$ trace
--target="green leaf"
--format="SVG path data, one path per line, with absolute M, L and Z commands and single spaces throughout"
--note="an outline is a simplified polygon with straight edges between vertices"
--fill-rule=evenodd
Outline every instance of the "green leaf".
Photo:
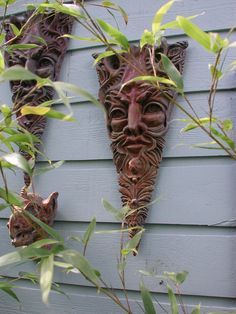
M 223 130 L 226 131 L 231 131 L 233 128 L 233 121 L 230 119 L 226 119 L 222 122 L 223 126 Z
M 87 246 L 88 243 L 95 230 L 96 226 L 96 220 L 97 219 L 93 218 L 88 227 L 85 233 L 84 234 L 82 241 L 85 246 Z
M 99 277 L 96 272 L 92 267 L 87 259 L 79 252 L 75 250 L 68 250 L 70 249 L 63 251 L 59 254 L 59 257 L 63 258 L 66 262 L 72 265 L 73 267 L 78 269 L 84 276 L 87 279 L 97 286 L 99 286 Z
M 38 8 L 41 9 L 43 9 L 42 12 L 43 13 L 45 9 L 53 9 L 57 12 L 60 12 L 77 18 L 81 18 L 83 19 L 85 18 L 84 14 L 80 11 L 79 6 L 72 5 L 68 4 L 62 4 L 64 5 L 57 3 L 41 3 Z
M 169 79 L 163 78 L 164 77 L 152 76 L 138 76 L 128 81 L 122 85 L 120 90 L 121 90 L 127 85 L 134 82 L 144 81 L 153 82 L 159 82 L 159 83 L 171 85 L 176 87 L 176 86 L 175 82 Z
M 219 145 L 214 141 L 209 142 L 200 143 L 196 144 L 190 146 L 196 148 L 211 149 L 220 149 L 220 150 L 223 148 L 217 146 Z M 209 145 L 211 146 L 208 146 Z
M 214 33 L 210 32 L 209 34 L 210 38 L 210 47 L 212 52 L 217 53 L 221 50 L 228 47 L 229 45 L 229 40 L 227 38 L 223 39 L 221 37 L 219 34 L 220 33 Z
M 138 253 L 137 250 L 137 246 L 139 245 L 141 238 L 142 234 L 144 230 L 141 230 L 132 237 L 134 238 L 132 238 L 125 243 L 124 247 L 121 252 L 123 256 L 127 255 L 132 252 L 136 254 Z
M 160 52 L 163 67 L 169 78 L 174 82 L 177 87 L 178 91 L 181 93 L 183 93 L 184 83 L 183 85 L 183 80 L 182 76 L 175 66 L 167 56 L 161 53 Z
M 123 18 L 126 25 L 128 24 L 128 16 L 125 10 L 120 6 L 112 2 L 108 1 L 102 1 L 102 6 L 115 9 L 119 11 L 121 14 Z
M 6 69 L 2 74 L 1 72 L 1 78 L 4 80 L 37 80 L 38 78 L 36 75 L 24 68 L 16 65 Z
M 6 190 L 2 188 L 0 188 L 0 198 L 4 199 L 7 203 L 11 205 L 15 205 L 22 208 L 23 204 L 21 197 L 14 193 L 10 191 L 5 192 L 7 191 Z
M 0 74 L 2 74 L 5 69 L 5 64 L 3 55 L 1 51 L 0 52 Z
M 43 116 L 47 116 L 47 117 L 61 120 L 65 121 L 72 122 L 76 121 L 76 119 L 72 117 L 70 116 L 72 115 L 67 115 L 47 107 L 41 107 L 27 106 L 25 105 L 21 110 L 21 112 L 22 116 L 32 114 Z
M 144 307 L 145 311 L 145 314 L 156 314 L 156 312 L 153 304 L 151 295 L 150 293 L 145 286 L 143 282 L 141 282 L 140 285 L 141 294 Z
M 208 51 L 212 52 L 211 47 L 211 42 L 209 34 L 208 34 L 200 29 L 199 27 L 191 22 L 186 18 L 182 16 L 177 16 L 177 18 L 176 19 L 179 24 L 180 28 L 190 37 L 196 41 L 204 48 Z
M 20 254 L 19 251 L 14 251 L 16 252 L 13 252 L 0 256 L 0 267 L 7 266 L 12 264 L 21 262 L 23 259 Z
M 34 176 L 40 175 L 44 173 L 58 168 L 64 164 L 64 161 L 57 161 L 59 162 L 52 163 L 48 165 L 43 167 L 39 167 L 35 169 L 33 175 L 34 173 Z
M 176 298 L 174 293 L 173 292 L 172 288 L 168 285 L 167 284 L 168 297 L 170 301 L 171 305 L 171 313 L 173 314 L 177 314 L 179 313 L 178 308 L 178 306 Z
M 217 69 L 214 65 L 210 64 L 208 65 L 211 73 L 212 78 L 215 79 L 220 79 L 218 78 L 222 77 L 223 74 L 221 70 Z
M 5 142 L 22 143 L 27 143 L 31 144 L 35 143 L 40 142 L 40 139 L 32 134 L 15 134 L 5 138 L 7 139 L 3 141 Z
M 21 32 L 20 31 L 16 25 L 11 23 L 10 24 L 11 28 L 15 36 L 19 36 Z
M 12 44 L 8 46 L 7 49 L 9 51 L 20 49 L 21 50 L 27 50 L 35 48 L 37 48 L 40 46 L 36 44 Z
M 212 127 L 210 129 L 213 134 L 221 139 L 226 143 L 227 143 L 230 148 L 233 149 L 235 148 L 235 144 L 233 140 L 229 137 L 219 131 Z
M 81 96 L 87 100 L 90 101 L 97 106 L 101 108 L 103 108 L 103 107 L 99 101 L 91 94 L 84 89 L 77 86 L 69 83 L 61 82 L 57 81 L 59 82 L 55 82 L 54 85 L 56 88 L 56 90 L 60 89 L 69 92 L 71 92 L 77 95 Z
M 66 34 L 60 37 L 65 37 L 80 41 L 95 42 L 99 43 L 103 43 L 105 42 L 97 38 L 85 37 L 80 37 L 68 34 Z M 109 39 L 110 40 L 107 40 L 109 44 L 117 44 L 117 42 Z
M 113 38 L 121 47 L 127 51 L 128 51 L 130 46 L 128 40 L 125 35 L 111 25 L 107 23 L 103 20 L 99 19 L 97 19 L 97 21 L 99 25 L 102 29 L 105 32 Z
M 198 304 L 195 309 L 190 313 L 192 314 L 200 314 L 201 306 L 202 305 Z
M 37 218 L 33 215 L 31 214 L 27 211 L 26 211 L 23 213 L 27 216 L 37 224 L 49 235 L 53 238 L 59 241 L 60 242 L 64 243 L 64 241 L 63 237 L 52 228 Z
M 104 58 L 112 56 L 116 54 L 117 53 L 124 53 L 127 51 L 123 50 L 116 50 L 116 52 L 112 51 L 106 51 L 102 53 L 99 54 L 96 58 L 94 62 L 94 66 L 95 65 L 101 60 Z
M 0 211 L 1 211 L 7 208 L 8 206 L 9 208 L 9 204 L 5 203 L 6 204 L 0 204 Z
M 54 259 L 54 255 L 52 254 L 47 257 L 43 258 L 41 262 L 40 273 L 40 286 L 42 295 L 42 299 L 43 303 L 47 304 L 48 302 L 49 294 L 51 290 L 53 276 L 53 272 L 54 264 L 53 265 Z
M 155 38 L 154 34 L 146 29 L 145 29 L 141 37 L 140 42 L 140 47 L 143 48 L 143 46 L 147 45 L 154 46 L 155 44 Z
M 116 220 L 121 221 L 122 221 L 123 217 L 123 215 L 121 211 L 122 210 L 117 209 L 110 204 L 106 199 L 102 199 L 102 204 L 106 210 L 112 214 L 115 218 Z
M 6 293 L 18 302 L 20 302 L 19 298 L 17 296 L 13 290 L 11 289 L 17 287 L 9 283 L 5 282 L 0 282 L 0 290 L 4 291 Z
M 163 5 L 156 13 L 152 22 L 152 30 L 153 34 L 155 34 L 160 31 L 161 25 L 161 21 L 162 23 L 163 18 L 168 11 L 171 7 L 175 1 L 173 0 L 172 0 Z
M 169 23 L 163 24 L 161 25 L 160 30 L 172 29 L 176 29 L 180 28 L 178 21 L 174 20 L 176 21 L 167 22 Z M 187 17 L 185 17 L 187 20 L 191 20 L 196 18 L 197 17 L 205 14 L 205 12 L 202 12 L 202 13 Z
M 176 283 L 178 284 L 182 284 L 186 279 L 188 275 L 188 272 L 186 271 L 181 271 L 183 272 L 178 272 L 176 275 Z
M 185 127 L 181 129 L 181 132 L 187 132 L 197 128 L 201 126 L 198 125 L 200 124 L 201 125 L 207 124 L 211 122 L 217 122 L 217 119 L 213 117 L 210 119 L 209 117 L 206 117 L 198 119 L 199 124 L 196 123 L 195 122 L 191 123 L 188 123 Z
M 11 154 L 3 155 L 1 158 L 6 161 L 12 165 L 17 167 L 21 169 L 25 172 L 30 175 L 32 174 L 32 170 L 28 162 L 23 156 L 18 153 L 13 153 Z

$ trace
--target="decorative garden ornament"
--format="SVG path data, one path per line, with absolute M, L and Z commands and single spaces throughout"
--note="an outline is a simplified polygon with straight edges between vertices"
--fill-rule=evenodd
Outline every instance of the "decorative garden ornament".
M 167 78 L 167 74 L 163 70 L 160 53 L 165 54 L 182 74 L 183 70 L 185 53 L 188 44 L 184 41 L 168 45 L 164 38 L 160 46 L 155 48 L 155 57 L 153 61 L 151 59 L 151 47 L 145 46 L 141 49 L 135 46 L 130 46 L 130 51 L 126 53 L 122 53 L 122 59 L 119 54 L 103 58 L 96 66 L 100 84 L 99 97 L 105 108 L 108 133 L 111 140 L 111 147 L 113 154 L 113 158 L 119 177 L 120 192 L 123 205 L 127 205 L 131 208 L 125 219 L 125 222 L 129 228 L 144 226 L 148 211 L 147 206 L 151 200 L 151 194 L 154 189 L 155 180 L 160 164 L 165 143 L 164 137 L 167 131 L 171 112 L 173 105 L 173 101 L 176 97 L 176 93 L 171 86 L 159 83 L 159 88 L 155 85 L 147 81 L 143 81 L 126 83 L 138 76 L 148 76 L 156 74 L 157 76 Z M 137 233 L 138 229 L 133 228 L 130 232 L 131 238 Z
M 71 33 L 74 18 L 68 15 L 51 11 L 41 14 L 34 15 L 31 11 L 27 13 L 22 17 L 12 16 L 7 24 L 5 24 L 6 36 L 6 40 L 15 45 L 31 45 L 30 49 L 13 49 L 9 52 L 5 54 L 5 60 L 8 67 L 17 66 L 23 67 L 42 78 L 49 78 L 53 81 L 58 79 L 61 67 L 67 48 L 69 39 L 61 36 Z M 58 193 L 56 192 L 52 193 L 48 201 L 33 193 L 26 193 L 32 181 L 27 173 L 24 176 L 25 186 L 22 191 L 22 200 L 24 204 L 23 208 L 14 208 L 8 224 L 10 234 L 13 239 L 12 243 L 16 246 L 27 245 L 39 238 L 39 232 L 30 226 L 30 220 L 24 217 L 23 212 L 27 210 L 46 223 L 51 225 L 55 216 L 56 205 Z M 44 86 L 40 88 L 36 87 L 37 82 L 34 80 L 10 81 L 11 90 L 13 94 L 12 98 L 14 106 L 13 108 L 16 113 L 17 120 L 20 126 L 35 136 L 40 140 L 42 136 L 46 123 L 46 117 L 32 114 L 21 116 L 21 108 L 26 105 L 37 106 L 44 102 L 52 100 L 54 93 L 53 88 L 48 86 Z M 35 161 L 36 154 L 21 150 L 20 153 L 28 160 Z M 22 31 L 21 35 L 15 38 L 13 31 L 12 24 Z M 34 147 L 38 149 L 38 143 Z M 51 204 L 52 199 L 53 205 Z
M 39 196 L 33 193 L 28 193 L 22 190 L 21 196 L 24 204 L 23 209 L 17 206 L 13 206 L 13 212 L 9 219 L 9 221 L 7 225 L 9 229 L 9 233 L 12 240 L 12 244 L 16 247 L 28 245 L 47 236 L 47 235 L 38 225 L 33 223 L 29 217 L 23 213 L 28 212 L 36 217 L 46 224 L 52 226 L 56 214 L 57 206 L 57 201 L 58 193 L 56 192 L 52 193 L 48 198 L 44 200 Z

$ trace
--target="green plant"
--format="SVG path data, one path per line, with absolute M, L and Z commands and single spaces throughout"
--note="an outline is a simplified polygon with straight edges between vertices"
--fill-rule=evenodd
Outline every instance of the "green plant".
M 38 269 L 36 273 L 26 273 L 20 274 L 19 278 L 24 278 L 40 284 L 43 302 L 47 303 L 51 288 L 59 289 L 53 282 L 54 267 L 60 268 L 67 272 L 78 270 L 80 274 L 101 292 L 114 301 L 126 313 L 133 313 L 130 304 L 126 289 L 125 270 L 127 256 L 132 253 L 136 253 L 136 247 L 139 242 L 144 230 L 140 230 L 132 240 L 124 241 L 124 234 L 131 229 L 125 229 L 123 222 L 125 217 L 131 211 L 127 206 L 118 210 L 104 200 L 104 207 L 114 215 L 121 223 L 121 229 L 103 232 L 121 232 L 121 238 L 118 265 L 118 272 L 126 302 L 122 303 L 120 299 L 103 279 L 102 274 L 92 266 L 85 256 L 87 247 L 93 234 L 100 232 L 95 230 L 96 220 L 92 220 L 82 239 L 73 237 L 70 239 L 82 243 L 82 251 L 71 249 L 60 234 L 31 215 L 26 213 L 33 222 L 39 224 L 48 235 L 48 239 L 41 240 L 27 247 L 0 257 L 0 267 L 32 260 L 37 263 Z M 206 148 L 219 148 L 224 150 L 231 158 L 236 159 L 235 146 L 230 134 L 233 128 L 233 122 L 229 119 L 222 121 L 214 115 L 214 104 L 218 83 L 228 71 L 232 71 L 235 66 L 235 61 L 228 70 L 222 71 L 225 60 L 223 55 L 229 49 L 235 46 L 235 42 L 230 43 L 228 38 L 223 39 L 217 34 L 204 32 L 189 20 L 196 17 L 177 17 L 175 21 L 162 25 L 163 18 L 175 1 L 169 1 L 157 11 L 153 20 L 151 31 L 145 30 L 141 36 L 140 47 L 150 45 L 150 53 L 154 59 L 153 50 L 154 46 L 159 43 L 165 30 L 171 28 L 180 28 L 189 36 L 195 40 L 205 49 L 215 55 L 215 62 L 210 67 L 212 79 L 208 100 L 208 115 L 204 117 L 199 117 L 194 106 L 184 92 L 183 78 L 171 62 L 165 55 L 161 56 L 163 67 L 169 77 L 165 82 L 156 74 L 150 77 L 145 77 L 142 72 L 135 80 L 148 81 L 160 89 L 159 82 L 165 83 L 182 95 L 188 106 L 187 110 L 179 102 L 175 102 L 176 106 L 187 115 L 187 119 L 181 119 L 187 124 L 182 131 L 187 132 L 199 128 L 211 138 L 211 142 L 194 146 Z M 15 113 L 10 107 L 2 104 L 1 111 L 3 116 L 0 135 L 2 155 L 0 161 L 0 171 L 5 185 L 0 191 L 0 196 L 4 201 L 0 209 L 14 205 L 20 205 L 21 199 L 9 189 L 4 169 L 12 169 L 16 166 L 28 173 L 32 179 L 36 175 L 61 165 L 61 163 L 52 164 L 50 160 L 48 167 L 33 170 L 34 166 L 22 158 L 11 144 L 16 144 L 20 149 L 25 148 L 33 155 L 40 152 L 35 150 L 34 144 L 37 139 L 18 126 L 13 117 Z M 31 47 L 7 46 L 4 42 L 3 28 L 1 30 L 0 37 L 2 41 L 0 48 L 2 52 L 0 56 L 1 81 L 22 79 L 27 80 L 36 79 L 38 88 L 44 85 L 50 85 L 55 89 L 59 98 L 49 103 L 44 103 L 39 107 L 25 106 L 21 111 L 22 115 L 32 114 L 43 115 L 62 120 L 73 121 L 72 110 L 70 106 L 70 100 L 64 92 L 72 92 L 85 98 L 100 106 L 99 102 L 91 95 L 84 90 L 71 84 L 60 82 L 53 82 L 48 79 L 43 79 L 22 68 L 16 67 L 9 69 L 4 69 L 3 51 L 10 49 L 26 49 Z M 69 14 L 75 17 L 80 24 L 92 34 L 93 38 L 81 38 L 69 35 L 65 36 L 78 40 L 85 40 L 101 43 L 107 47 L 107 51 L 100 54 L 95 61 L 96 62 L 107 56 L 129 51 L 130 44 L 127 38 L 116 28 L 102 20 L 91 17 L 82 1 L 76 2 L 81 10 L 63 5 L 60 1 L 51 3 L 47 1 L 36 6 L 29 6 L 35 10 L 34 14 L 42 13 L 48 9 Z M 187 272 L 175 273 L 166 273 L 161 277 L 144 271 L 140 271 L 143 276 L 151 276 L 167 281 L 166 285 L 172 314 L 179 313 L 178 299 L 183 313 L 188 313 L 181 298 L 180 286 L 187 276 Z M 142 281 L 140 289 L 143 304 L 142 308 L 144 312 L 149 314 L 156 313 L 155 305 L 152 296 Z M 100 6 L 107 9 L 113 14 L 112 10 L 120 12 L 126 24 L 129 18 L 123 9 L 110 1 L 103 1 Z M 69 111 L 67 116 L 48 107 L 58 101 L 63 101 Z M 1 289 L 8 293 L 13 297 L 17 298 L 12 290 L 14 286 L 10 283 L 4 282 Z M 5 7 L 4 20 L 8 5 L 14 1 L 3 1 L 1 5 Z M 200 314 L 200 306 L 197 306 L 191 314 Z M 15 30 L 15 35 L 19 36 L 23 30 Z M 176 290 L 175 294 L 171 283 Z

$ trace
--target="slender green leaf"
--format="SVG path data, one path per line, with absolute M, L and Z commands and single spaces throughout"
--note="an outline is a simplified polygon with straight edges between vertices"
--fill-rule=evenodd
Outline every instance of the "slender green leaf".
M 118 44 L 124 49 L 127 51 L 128 51 L 130 45 L 129 44 L 128 40 L 125 35 L 111 25 L 107 23 L 103 20 L 99 19 L 97 19 L 97 21 L 99 25 L 105 33 L 106 32 L 112 38 L 116 40 L 117 44 Z
M 102 204 L 106 210 L 112 214 L 115 218 L 116 220 L 121 221 L 123 218 L 123 212 L 122 214 L 121 210 L 117 209 L 110 204 L 106 199 L 102 199 Z
M 127 255 L 132 252 L 136 254 L 137 254 L 137 246 L 139 245 L 141 238 L 142 234 L 144 230 L 142 230 L 140 231 L 133 236 L 133 238 L 132 238 L 125 243 L 124 247 L 121 252 L 123 256 Z
M 12 264 L 21 262 L 23 259 L 20 254 L 19 251 L 14 251 L 16 252 L 13 252 L 0 256 L 0 267 L 7 266 Z
M 22 143 L 27 143 L 31 144 L 40 142 L 40 139 L 32 134 L 15 134 L 8 137 L 4 140 L 4 144 L 5 142 Z
M 161 25 L 161 23 L 164 17 L 175 1 L 176 0 L 171 0 L 162 6 L 156 13 L 152 22 L 152 30 L 153 34 L 155 34 L 160 31 Z
M 231 131 L 233 128 L 233 121 L 230 119 L 226 119 L 222 122 L 223 126 L 223 130 L 226 131 Z
M 1 51 L 0 52 L 0 74 L 2 74 L 5 69 L 5 63 L 3 55 Z
M 120 12 L 123 18 L 126 25 L 128 24 L 128 15 L 124 9 L 120 6 L 110 1 L 102 1 L 102 6 L 109 8 L 111 8 L 115 9 Z
M 178 272 L 176 275 L 176 281 L 178 284 L 182 284 L 186 279 L 188 275 L 188 272 L 186 271 L 181 271 L 183 272 Z
M 21 50 L 27 50 L 35 48 L 37 48 L 40 46 L 36 44 L 12 44 L 8 46 L 7 50 L 11 51 L 14 50 L 20 49 Z
M 40 286 L 42 295 L 42 299 L 43 303 L 47 304 L 48 302 L 49 294 L 51 290 L 53 275 L 54 264 L 53 266 L 54 259 L 54 255 L 52 254 L 47 257 L 43 258 L 41 262 L 40 273 Z
M 198 119 L 199 124 L 196 123 L 195 122 L 191 123 L 188 123 L 185 127 L 181 129 L 181 132 L 187 132 L 197 128 L 201 126 L 198 126 L 200 125 L 198 124 L 203 125 L 207 124 L 211 122 L 217 122 L 217 119 L 213 117 L 210 119 L 209 117 L 206 117 Z
M 182 16 L 177 16 L 177 18 L 176 19 L 179 24 L 180 28 L 190 37 L 194 39 L 196 41 L 203 47 L 207 50 L 211 52 L 211 42 L 209 34 L 208 34 L 200 29 L 199 27 L 191 22 L 186 18 Z
M 53 238 L 63 243 L 64 241 L 63 237 L 57 232 L 52 228 L 37 218 L 33 215 L 26 211 L 23 213 L 27 216 L 37 224 L 49 235 Z
M 17 296 L 13 290 L 12 289 L 12 288 L 16 288 L 17 287 L 9 283 L 5 282 L 0 282 L 0 290 L 4 291 L 6 293 L 18 302 L 20 302 L 19 298 Z
M 176 86 L 175 82 L 169 79 L 163 78 L 164 77 L 152 76 L 138 76 L 128 81 L 122 85 L 120 90 L 121 90 L 127 85 L 134 82 L 144 81 L 151 82 L 155 83 L 156 82 L 169 85 L 176 87 Z
M 15 205 L 19 207 L 22 207 L 23 205 L 22 198 L 21 200 L 20 196 L 10 191 L 5 192 L 7 191 L 6 190 L 2 188 L 0 188 L 0 198 L 4 199 L 7 203 L 11 205 Z
M 154 305 L 152 301 L 152 298 L 150 293 L 145 286 L 143 282 L 141 282 L 140 285 L 141 294 L 144 307 L 145 311 L 145 314 L 156 314 L 156 309 L 155 311 Z
M 65 37 L 80 41 L 95 42 L 99 43 L 103 43 L 103 41 L 97 38 L 85 37 L 81 37 L 68 34 L 66 34 L 60 37 Z M 118 43 L 114 40 L 108 39 L 110 40 L 107 40 L 109 44 L 116 44 Z
M 104 58 L 112 56 L 116 54 L 117 53 L 124 53 L 127 51 L 123 50 L 116 50 L 116 52 L 112 51 L 106 51 L 102 53 L 99 54 L 96 58 L 94 62 L 94 65 L 98 63 L 98 62 Z
M 79 252 L 75 250 L 64 250 L 66 251 L 62 251 L 59 255 L 59 257 L 63 258 L 66 262 L 72 265 L 80 271 L 85 277 L 87 279 L 92 282 L 97 286 L 99 286 L 99 277 L 96 272 L 92 267 L 87 259 Z
M 64 164 L 64 161 L 57 161 L 59 162 L 52 163 L 46 166 L 35 168 L 34 172 L 34 176 L 40 175 L 44 173 L 58 168 Z
M 161 53 L 160 52 L 163 67 L 169 78 L 174 82 L 177 87 L 178 91 L 181 93 L 183 93 L 184 83 L 183 85 L 183 80 L 182 76 L 175 66 L 167 56 Z
M 3 155 L 1 158 L 14 166 L 15 166 L 21 169 L 25 172 L 30 175 L 32 174 L 32 170 L 28 162 L 23 156 L 18 153 L 10 153 L 12 154 Z
M 195 309 L 190 313 L 193 314 L 200 314 L 201 312 L 200 313 L 201 307 L 201 306 L 202 305 L 198 304 Z
M 174 20 L 176 21 L 172 21 L 161 25 L 160 30 L 172 29 L 176 29 L 180 28 L 178 21 Z M 191 20 L 196 18 L 197 17 L 205 14 L 205 12 L 202 12 L 202 13 L 187 17 L 184 17 L 188 20 Z
M 77 95 L 81 96 L 87 100 L 91 101 L 94 104 L 101 108 L 103 108 L 103 107 L 99 101 L 91 94 L 84 89 L 72 84 L 63 82 L 55 82 L 54 85 L 58 89 L 65 90 L 63 91 L 71 92 Z
M 84 19 L 85 18 L 84 14 L 80 11 L 79 6 L 67 4 L 52 3 L 41 3 L 38 8 L 39 8 L 39 11 L 41 8 L 43 13 L 45 9 L 53 9 L 57 12 L 59 12 L 72 16 L 76 18 L 80 18 Z
M 95 230 L 96 226 L 96 220 L 97 219 L 93 218 L 88 227 L 86 231 L 83 236 L 83 239 L 82 240 L 85 246 L 87 246 L 87 245 Z
M 37 80 L 38 78 L 36 75 L 24 68 L 16 65 L 6 69 L 1 75 L 0 77 L 4 80 Z
M 28 106 L 24 106 L 21 110 L 21 112 L 22 116 L 32 114 L 46 116 L 50 118 L 52 118 L 70 122 L 72 122 L 76 121 L 76 119 L 72 117 L 70 116 L 72 115 L 67 115 L 47 107 L 40 107 Z
M 1 211 L 7 208 L 8 206 L 9 208 L 9 204 L 5 203 L 4 204 L 0 204 L 0 211 Z
M 196 148 L 211 149 L 218 149 L 222 150 L 222 148 L 218 146 L 218 144 L 214 141 L 210 141 L 212 142 L 205 142 L 192 145 L 190 146 Z
M 143 46 L 147 45 L 154 46 L 155 44 L 155 35 L 151 32 L 146 29 L 145 29 L 141 37 L 140 42 L 140 47 L 143 48 Z
M 212 127 L 210 129 L 213 134 L 221 139 L 226 143 L 227 143 L 230 148 L 233 149 L 235 148 L 235 144 L 233 140 L 229 137 L 219 131 Z
M 177 302 L 176 297 L 172 289 L 169 285 L 167 285 L 168 297 L 170 301 L 171 305 L 171 313 L 173 314 L 177 314 L 179 313 L 178 309 L 178 305 Z
M 208 66 L 210 70 L 212 78 L 215 79 L 220 79 L 218 78 L 222 77 L 223 74 L 221 70 L 217 69 L 214 65 L 210 64 Z

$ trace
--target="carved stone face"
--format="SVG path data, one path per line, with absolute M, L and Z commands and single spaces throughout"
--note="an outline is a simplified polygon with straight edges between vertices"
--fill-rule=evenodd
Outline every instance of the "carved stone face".
M 97 67 L 100 85 L 99 96 L 100 100 L 104 105 L 106 112 L 108 132 L 111 140 L 111 146 L 113 153 L 113 157 L 119 177 L 120 192 L 123 205 L 129 204 L 132 212 L 127 216 L 125 221 L 129 227 L 143 226 L 147 215 L 147 207 L 145 207 L 151 200 L 151 193 L 154 189 L 155 179 L 162 157 L 162 152 L 164 147 L 165 141 L 164 137 L 167 131 L 171 111 L 176 94 L 168 85 L 160 84 L 160 88 L 152 85 L 148 82 L 133 82 L 127 85 L 121 90 L 121 86 L 137 76 L 144 75 L 153 75 L 153 65 L 158 76 L 167 77 L 166 73 L 162 70 L 159 52 L 166 54 L 172 61 L 182 74 L 185 52 L 188 43 L 182 42 L 170 45 L 164 40 L 161 46 L 155 49 L 155 60 L 151 61 L 149 47 L 140 48 L 133 46 L 129 52 L 122 55 L 129 61 L 128 65 L 124 60 L 118 56 L 107 57 L 101 60 Z M 132 237 L 138 230 L 134 230 L 129 233 Z M 133 67 L 129 66 L 132 62 Z
M 56 214 L 58 193 L 54 191 L 48 198 L 44 200 L 40 197 L 32 193 L 25 193 L 22 197 L 25 205 L 23 209 L 15 206 L 13 210 L 13 214 L 10 216 L 9 221 L 7 225 L 9 229 L 9 233 L 12 240 L 12 244 L 16 247 L 28 245 L 39 239 L 43 238 L 42 235 L 44 231 L 39 232 L 40 226 L 35 227 L 35 224 L 26 216 L 24 216 L 24 210 L 30 213 L 39 219 L 46 224 L 50 226 L 52 225 Z

